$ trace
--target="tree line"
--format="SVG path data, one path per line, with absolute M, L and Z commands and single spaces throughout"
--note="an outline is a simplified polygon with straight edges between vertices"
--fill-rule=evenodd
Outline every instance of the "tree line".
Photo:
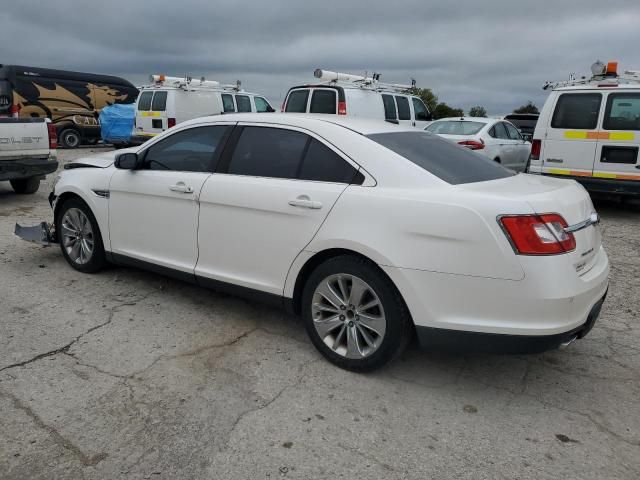
M 460 108 L 451 107 L 444 102 L 440 102 L 437 95 L 429 88 L 423 88 L 413 87 L 407 92 L 413 95 L 420 97 L 428 108 L 432 114 L 434 119 L 450 117 L 461 117 L 465 116 L 464 110 Z M 513 113 L 524 113 L 539 114 L 538 108 L 530 101 L 525 104 L 513 110 Z M 487 117 L 487 110 L 482 106 L 477 105 L 470 108 L 467 116 L 476 117 Z

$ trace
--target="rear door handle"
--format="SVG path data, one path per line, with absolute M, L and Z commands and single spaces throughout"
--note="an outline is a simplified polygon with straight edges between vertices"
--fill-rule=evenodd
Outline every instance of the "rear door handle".
M 174 192 L 183 193 L 193 193 L 193 189 L 192 187 L 187 185 L 183 182 L 179 182 L 174 185 L 170 186 L 169 189 Z
M 313 209 L 319 209 L 323 207 L 321 202 L 311 200 L 308 195 L 300 195 L 295 199 L 288 201 L 289 205 L 296 207 L 306 208 Z

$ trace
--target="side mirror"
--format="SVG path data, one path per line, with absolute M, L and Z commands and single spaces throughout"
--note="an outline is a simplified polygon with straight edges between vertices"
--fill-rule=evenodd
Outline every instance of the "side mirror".
M 115 167 L 119 169 L 132 170 L 138 169 L 141 165 L 141 161 L 137 154 L 138 153 L 129 152 L 123 153 L 117 156 L 114 163 Z
M 270 113 L 273 112 L 275 112 L 275 109 L 273 107 L 269 106 L 268 106 L 266 111 Z

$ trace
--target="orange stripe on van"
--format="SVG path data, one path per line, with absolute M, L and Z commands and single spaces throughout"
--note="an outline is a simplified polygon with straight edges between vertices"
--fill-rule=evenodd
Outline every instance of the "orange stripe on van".
M 599 131 L 588 131 L 568 130 L 564 132 L 564 136 L 566 139 L 577 140 L 585 139 L 594 140 L 603 140 L 626 141 L 630 141 L 635 139 L 635 134 L 632 132 L 617 131 L 613 132 Z

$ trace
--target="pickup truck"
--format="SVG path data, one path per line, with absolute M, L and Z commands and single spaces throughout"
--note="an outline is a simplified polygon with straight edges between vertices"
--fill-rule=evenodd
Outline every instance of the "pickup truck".
M 57 155 L 57 139 L 55 127 L 48 118 L 0 118 L 0 181 L 9 181 L 14 191 L 20 194 L 31 194 L 37 192 L 41 180 L 48 174 L 56 171 L 58 166 Z

